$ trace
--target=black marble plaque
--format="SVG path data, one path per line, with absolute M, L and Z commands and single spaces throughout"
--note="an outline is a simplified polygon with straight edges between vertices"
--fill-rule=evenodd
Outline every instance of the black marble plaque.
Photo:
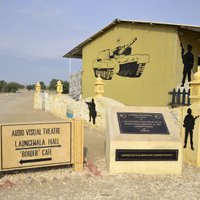
M 144 150 L 140 149 L 134 150 L 136 149 L 116 149 L 116 155 L 115 160 L 118 161 L 178 161 L 178 150 L 174 149 L 160 149 L 156 150 L 152 149 L 146 149 Z
M 121 134 L 169 134 L 169 130 L 168 129 L 164 118 L 162 114 L 160 113 L 144 113 L 126 112 L 121 112 L 117 113 L 117 114 L 120 131 Z

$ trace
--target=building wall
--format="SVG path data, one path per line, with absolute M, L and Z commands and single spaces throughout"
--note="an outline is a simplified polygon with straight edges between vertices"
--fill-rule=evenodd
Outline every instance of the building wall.
M 108 49 L 111 51 L 103 51 L 106 52 L 111 52 L 118 46 L 122 46 L 128 44 L 135 38 L 138 38 L 131 46 L 131 55 L 122 56 L 119 58 L 123 57 L 120 62 L 125 63 L 126 58 L 132 60 L 145 63 L 144 70 L 140 77 L 126 77 L 117 75 L 119 68 L 115 61 L 114 68 L 114 74 L 111 80 L 104 80 L 105 86 L 105 96 L 118 100 L 126 105 L 151 106 L 165 106 L 169 103 L 171 98 L 168 93 L 180 83 L 182 78 L 182 71 L 183 67 L 181 55 L 181 50 L 179 37 L 177 33 L 176 27 L 159 25 L 139 24 L 122 23 L 110 29 L 91 42 L 83 48 L 83 63 L 82 88 L 83 98 L 94 96 L 94 86 L 95 78 L 93 68 L 97 64 L 101 67 L 109 66 L 113 66 L 113 62 L 104 55 L 104 57 L 99 56 L 99 55 L 100 51 Z M 103 63 L 97 63 L 96 59 L 99 57 L 102 59 Z M 150 59 L 144 59 L 148 57 Z

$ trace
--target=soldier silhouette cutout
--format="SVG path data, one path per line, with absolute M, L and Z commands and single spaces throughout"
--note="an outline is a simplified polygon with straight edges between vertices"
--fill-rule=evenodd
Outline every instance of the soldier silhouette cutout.
M 185 116 L 184 121 L 183 127 L 185 128 L 185 136 L 184 147 L 182 148 L 186 148 L 187 144 L 188 134 L 190 134 L 190 139 L 191 149 L 194 150 L 193 143 L 193 131 L 195 123 L 195 120 L 200 116 L 193 117 L 192 112 L 192 111 L 189 107 L 187 111 L 188 114 Z
M 191 51 L 192 51 L 192 46 L 189 44 L 188 43 L 187 48 L 188 52 L 186 53 L 184 53 L 185 51 L 181 42 L 182 54 L 182 58 L 184 66 L 183 71 L 183 75 L 181 87 L 183 87 L 185 82 L 186 77 L 188 74 L 188 82 L 192 81 L 191 80 L 191 71 L 193 67 L 194 61 L 194 56 Z
M 94 99 L 92 98 L 91 102 L 86 102 L 87 106 L 88 104 L 89 114 L 89 123 L 91 121 L 91 117 L 93 121 L 93 124 L 95 124 L 95 120 L 97 115 L 96 108 L 96 106 L 94 102 Z

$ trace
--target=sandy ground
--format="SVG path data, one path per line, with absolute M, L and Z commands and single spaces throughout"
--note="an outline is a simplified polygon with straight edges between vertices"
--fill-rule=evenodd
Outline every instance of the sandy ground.
M 75 199 L 88 200 L 98 199 L 121 200 L 153 199 L 157 200 L 168 199 L 178 199 L 182 200 L 195 199 L 200 199 L 200 169 L 187 165 L 183 164 L 183 171 L 181 175 L 130 175 L 126 174 L 110 175 L 107 170 L 104 154 L 104 133 L 93 129 L 85 128 L 85 146 L 88 150 L 87 155 L 87 160 L 83 172 L 74 172 L 70 167 L 58 168 L 23 171 L 11 174 L 4 174 L 0 173 L 0 200 L 8 200 L 12 199 L 19 200 L 32 199 L 49 200 L 62 200 L 67 199 L 71 200 Z M 49 113 L 33 109 L 33 100 L 32 93 L 17 93 L 15 94 L 0 94 L 0 123 L 26 122 L 37 121 L 49 121 L 62 120 Z

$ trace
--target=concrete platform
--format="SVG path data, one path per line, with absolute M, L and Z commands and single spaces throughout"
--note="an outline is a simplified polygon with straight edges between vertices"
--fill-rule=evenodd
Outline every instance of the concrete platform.
M 106 157 L 108 169 L 110 174 L 121 173 L 155 174 L 180 174 L 182 170 L 182 148 L 181 139 L 177 129 L 172 119 L 169 109 L 164 107 L 109 107 L 107 113 L 107 122 L 106 145 Z

